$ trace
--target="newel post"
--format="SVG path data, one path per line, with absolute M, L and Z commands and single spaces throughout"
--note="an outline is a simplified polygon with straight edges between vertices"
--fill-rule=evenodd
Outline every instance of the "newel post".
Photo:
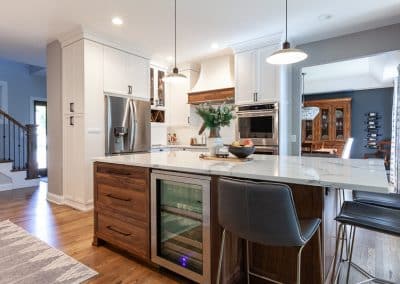
M 32 124 L 28 124 L 27 126 L 26 124 L 27 134 L 27 179 L 33 179 L 38 178 L 38 172 L 37 151 L 37 125 Z

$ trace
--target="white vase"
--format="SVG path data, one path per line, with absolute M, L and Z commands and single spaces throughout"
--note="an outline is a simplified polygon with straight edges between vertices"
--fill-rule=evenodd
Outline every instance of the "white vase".
M 220 136 L 220 128 L 218 127 L 219 128 L 214 128 L 210 129 L 210 135 L 208 139 L 207 140 L 207 146 L 209 153 L 210 156 L 216 156 L 216 154 L 219 148 L 223 147 L 223 141 L 221 137 Z
M 207 141 L 207 146 L 209 153 L 210 156 L 216 156 L 217 150 L 222 147 L 223 147 L 223 141 L 221 137 L 217 137 L 213 138 L 208 138 Z

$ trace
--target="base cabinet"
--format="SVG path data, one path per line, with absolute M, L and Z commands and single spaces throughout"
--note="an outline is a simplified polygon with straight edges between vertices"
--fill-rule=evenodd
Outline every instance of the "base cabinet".
M 94 245 L 98 245 L 100 240 L 104 241 L 121 248 L 138 257 L 146 261 L 150 261 L 150 246 L 149 193 L 149 169 L 145 168 L 103 163 L 94 163 L 94 195 L 95 201 L 94 220 L 95 224 L 94 229 Z

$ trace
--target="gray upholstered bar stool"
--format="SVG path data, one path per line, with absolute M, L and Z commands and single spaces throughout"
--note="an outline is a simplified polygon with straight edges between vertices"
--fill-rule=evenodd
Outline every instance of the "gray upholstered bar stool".
M 317 231 L 318 236 L 319 246 L 321 252 L 320 219 L 312 219 L 298 220 L 291 189 L 287 185 L 275 183 L 263 182 L 257 182 L 226 178 L 220 178 L 218 188 L 218 214 L 219 222 L 223 229 L 217 279 L 217 283 L 220 284 L 222 261 L 224 252 L 225 236 L 227 231 L 241 238 L 246 240 L 247 262 L 247 281 L 249 282 L 250 275 L 276 283 L 280 282 L 255 273 L 251 272 L 249 268 L 249 255 L 248 246 L 249 242 L 257 243 L 268 246 L 275 246 L 298 247 L 297 266 L 297 278 L 296 283 L 300 283 L 301 275 L 301 254 L 304 247 Z M 320 269 L 322 273 L 322 263 Z
M 333 272 L 332 275 L 332 283 L 337 283 L 339 276 L 341 265 L 343 261 L 340 255 L 338 270 L 336 267 L 339 251 L 343 254 L 343 242 L 344 226 L 349 225 L 352 227 L 352 233 L 350 237 L 350 251 L 348 259 L 348 265 L 346 279 L 346 283 L 348 283 L 350 274 L 350 268 L 353 267 L 372 281 L 379 283 L 395 283 L 386 280 L 380 279 L 370 274 L 352 261 L 353 252 L 356 233 L 356 228 L 361 228 L 377 232 L 400 237 L 400 210 L 399 210 L 352 201 L 345 201 L 342 206 L 340 214 L 334 219 L 340 223 L 337 238 Z M 342 240 L 341 244 L 338 243 Z
M 353 191 L 353 201 L 373 205 L 400 210 L 400 194 L 390 193 L 389 194 L 383 193 L 379 193 L 360 191 Z

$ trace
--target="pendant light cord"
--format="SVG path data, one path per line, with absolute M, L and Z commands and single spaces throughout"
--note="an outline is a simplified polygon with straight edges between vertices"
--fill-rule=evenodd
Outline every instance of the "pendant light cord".
M 177 62 L 176 56 L 177 52 L 176 53 L 177 45 L 177 31 L 176 33 L 177 29 L 177 12 L 176 14 L 177 9 L 176 0 L 174 0 L 174 6 L 175 4 L 174 13 L 174 31 L 175 45 L 174 52 L 175 52 L 174 56 L 175 66 L 174 65 L 175 69 L 177 66 L 176 62 Z
M 285 13 L 286 13 L 285 22 L 286 27 L 285 31 L 286 29 L 285 41 L 287 42 L 288 26 L 288 9 L 287 0 L 286 0 Z

